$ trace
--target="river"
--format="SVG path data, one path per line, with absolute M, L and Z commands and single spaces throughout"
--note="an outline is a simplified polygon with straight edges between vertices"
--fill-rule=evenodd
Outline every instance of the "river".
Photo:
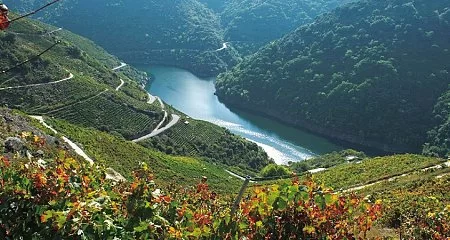
M 158 96 L 170 105 L 194 118 L 204 120 L 226 128 L 232 132 L 248 139 L 256 143 L 264 149 L 270 157 L 274 159 L 277 164 L 286 164 L 290 161 L 294 162 L 303 160 L 319 154 L 323 154 L 342 149 L 341 147 L 334 144 L 326 139 L 292 127 L 287 126 L 271 119 L 230 108 L 220 102 L 214 94 L 215 90 L 214 82 L 214 78 L 208 79 L 202 79 L 197 77 L 188 71 L 179 68 L 159 66 L 151 66 L 140 69 L 150 74 L 154 78 L 151 85 L 147 86 L 147 90 L 153 95 Z

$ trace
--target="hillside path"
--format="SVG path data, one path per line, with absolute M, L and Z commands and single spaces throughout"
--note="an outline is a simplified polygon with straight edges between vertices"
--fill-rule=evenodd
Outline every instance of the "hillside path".
M 149 98 L 147 102 L 148 104 L 152 104 L 156 101 L 156 97 L 152 95 L 149 93 L 148 94 L 148 98 Z
M 244 181 L 247 179 L 243 177 L 230 171 L 225 169 L 225 170 L 228 174 L 241 180 Z M 256 183 L 257 182 L 251 180 L 248 182 L 252 183 Z
M 42 34 L 42 36 L 49 35 L 50 35 L 56 32 L 63 30 L 63 28 L 60 28 L 56 29 L 52 31 Z
M 127 64 L 123 62 L 120 63 L 122 64 L 118 66 L 111 69 L 112 71 L 116 71 L 126 66 L 127 66 Z
M 125 83 L 121 78 L 120 81 L 121 81 L 120 85 L 114 90 L 119 91 L 120 89 Z
M 71 73 L 69 73 L 69 77 L 56 81 L 52 82 L 43 83 L 31 84 L 19 86 L 9 87 L 0 88 L 0 91 L 3 90 L 17 89 L 33 87 L 49 85 L 56 84 L 70 80 L 74 78 L 74 75 Z
M 424 172 L 433 169 L 441 169 L 443 164 L 447 166 L 445 167 L 450 167 L 450 161 L 447 161 L 447 162 L 435 165 L 433 166 L 421 169 L 414 170 L 408 173 L 400 174 L 402 175 L 395 176 L 385 179 L 380 180 L 375 182 L 363 185 L 352 187 L 342 191 L 343 192 L 352 192 L 356 191 L 375 185 L 380 183 L 393 181 L 400 178 L 408 176 L 415 172 L 420 171 Z M 445 173 L 444 175 L 441 176 L 445 176 Z
M 94 161 L 77 145 L 72 141 L 66 137 L 64 135 L 62 138 L 64 142 L 66 142 L 75 152 L 76 153 L 83 158 L 92 165 L 94 164 Z M 50 130 L 56 134 L 58 133 L 56 130 L 46 123 L 45 122 L 42 116 L 30 116 L 30 117 L 39 121 L 42 125 Z
M 408 173 L 400 174 L 402 175 L 395 176 L 385 179 L 380 180 L 372 183 L 362 185 L 349 188 L 338 192 L 342 192 L 344 193 L 357 191 L 366 188 L 380 183 L 393 181 L 400 178 L 408 176 L 415 172 L 420 171 L 424 172 L 433 169 L 438 169 L 442 168 L 442 165 L 446 165 L 446 167 L 450 167 L 450 161 L 448 161 L 443 163 L 421 169 L 417 169 L 412 171 Z M 245 178 L 228 170 L 225 169 L 226 172 L 232 176 L 244 181 L 246 179 Z M 447 175 L 450 175 L 450 173 L 446 173 L 435 177 L 437 178 L 441 178 Z M 314 174 L 319 172 L 310 172 L 310 173 Z M 325 171 L 327 169 L 321 169 L 321 171 Z M 253 181 L 249 181 L 253 183 L 255 182 Z
M 224 45 L 220 48 L 214 51 L 214 52 L 218 52 L 224 50 L 228 48 L 228 44 L 227 46 L 228 42 L 226 42 L 222 44 Z

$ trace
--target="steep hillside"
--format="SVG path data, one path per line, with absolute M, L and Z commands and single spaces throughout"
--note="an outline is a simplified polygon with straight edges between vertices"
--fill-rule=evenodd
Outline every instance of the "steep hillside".
M 449 81 L 450 42 L 448 42 L 450 29 L 450 16 L 449 1 L 433 0 L 406 0 L 398 1 L 384 0 L 382 1 L 364 1 L 347 5 L 321 17 L 311 24 L 301 27 L 282 39 L 268 45 L 230 71 L 220 76 L 217 82 L 217 93 L 222 100 L 233 105 L 258 111 L 288 123 L 334 138 L 391 152 L 419 152 L 426 140 L 427 131 L 435 126 L 433 107 L 447 88 Z
M 50 9 L 37 17 L 48 23 L 63 27 L 91 39 L 110 52 L 131 63 L 148 64 L 166 64 L 186 68 L 201 76 L 213 76 L 225 70 L 230 66 L 235 64 L 239 59 L 236 52 L 231 48 L 224 51 L 214 51 L 221 47 L 224 41 L 218 17 L 204 5 L 195 0 L 146 1 L 142 0 L 136 1 L 101 0 L 97 1 L 79 0 L 62 1 L 56 8 Z M 26 11 L 41 5 L 39 1 L 23 1 L 4 1 L 10 4 L 11 8 L 21 11 Z
M 76 236 L 88 239 L 118 238 L 125 239 L 216 239 L 237 238 L 260 239 L 268 237 L 314 239 L 354 238 L 359 236 L 363 239 L 394 239 L 398 236 L 409 239 L 446 239 L 450 234 L 450 204 L 449 200 L 450 162 L 414 155 L 400 155 L 389 157 L 366 159 L 359 163 L 345 163 L 312 176 L 300 176 L 274 184 L 270 182 L 252 183 L 247 187 L 246 197 L 242 198 L 236 208 L 232 207 L 240 182 L 235 178 L 230 178 L 221 167 L 191 158 L 173 157 L 149 150 L 105 133 L 80 127 L 56 120 L 50 120 L 58 130 L 65 129 L 75 138 L 84 142 L 86 152 L 97 159 L 91 165 L 72 150 L 61 135 L 52 133 L 40 123 L 6 109 L 0 109 L 0 227 L 0 238 L 47 239 L 59 238 L 70 239 Z M 118 169 L 126 166 L 132 169 L 125 179 L 117 174 L 111 166 Z M 335 191 L 324 184 L 342 189 Z
M 225 29 L 225 36 L 226 40 L 231 42 L 242 54 L 246 55 L 252 53 L 269 42 L 279 38 L 300 26 L 313 21 L 316 17 L 350 1 L 350 0 L 291 0 L 231 0 L 226 3 L 226 7 L 221 14 L 221 19 Z
M 145 75 L 128 66 L 113 71 L 113 67 L 124 66 L 117 59 L 89 41 L 62 29 L 54 32 L 55 28 L 34 21 L 24 20 L 14 24 L 7 32 L 0 32 L 0 70 L 8 69 L 54 45 L 51 49 L 37 59 L 5 73 L 0 75 L 0 105 L 18 109 L 32 115 L 42 115 L 61 119 L 85 128 L 94 128 L 127 140 L 133 140 L 148 135 L 172 122 L 176 125 L 175 117 L 167 112 L 156 100 L 152 102 L 145 90 L 140 86 L 148 81 Z M 233 163 L 227 162 L 226 158 L 233 158 L 240 159 L 242 164 L 249 166 L 258 166 L 252 170 L 257 170 L 269 162 L 267 155 L 255 144 L 227 132 L 222 128 L 208 123 L 200 122 L 191 136 L 199 132 L 214 131 L 218 137 L 214 142 L 207 139 L 199 139 L 199 144 L 208 146 L 216 145 L 223 146 L 222 152 L 226 152 L 227 146 L 236 144 L 238 149 L 232 156 L 224 154 L 212 159 L 206 152 L 199 152 L 189 155 L 195 157 L 208 157 L 211 162 Z M 249 156 L 248 152 L 258 152 L 253 156 Z M 168 147 L 163 141 L 162 145 Z
M 304 24 L 312 22 L 317 16 L 352 0 L 322 0 L 318 1 L 304 0 L 298 1 L 290 0 L 286 1 L 274 0 L 267 1 L 255 0 L 229 0 L 225 1 L 207 0 L 172 0 L 163 2 L 154 0 L 150 1 L 107 1 L 67 0 L 61 2 L 58 7 L 50 9 L 45 13 L 39 14 L 38 18 L 55 25 L 60 26 L 87 37 L 93 40 L 111 52 L 130 63 L 148 64 L 162 64 L 186 68 L 200 76 L 215 76 L 240 62 L 240 55 L 244 56 L 253 53 L 259 48 L 271 41 L 276 39 Z M 23 12 L 28 11 L 39 6 L 40 2 L 27 0 L 13 1 L 9 0 L 10 8 Z M 226 41 L 228 44 L 226 49 L 221 48 Z

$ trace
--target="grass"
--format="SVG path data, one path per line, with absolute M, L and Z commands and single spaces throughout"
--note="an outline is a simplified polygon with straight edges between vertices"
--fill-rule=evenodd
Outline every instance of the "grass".
M 436 158 L 410 154 L 405 154 L 403 155 L 396 155 L 384 157 L 378 157 L 365 160 L 358 164 L 356 163 L 343 164 L 316 175 L 317 179 L 323 182 L 328 186 L 335 188 L 335 189 L 348 188 L 359 185 L 367 184 L 407 173 L 415 170 L 424 168 L 438 164 L 442 162 L 442 160 Z
M 224 166 L 206 162 L 194 157 L 171 156 L 157 151 L 151 150 L 140 145 L 127 141 L 122 138 L 89 128 L 80 127 L 61 120 L 53 119 L 46 120 L 59 131 L 73 141 L 81 145 L 88 155 L 96 161 L 113 168 L 125 176 L 129 177 L 133 169 L 137 168 L 141 162 L 146 162 L 152 169 L 159 184 L 166 185 L 181 185 L 192 186 L 199 182 L 202 176 L 208 177 L 208 182 L 213 190 L 220 192 L 232 193 L 238 191 L 241 182 L 224 171 Z

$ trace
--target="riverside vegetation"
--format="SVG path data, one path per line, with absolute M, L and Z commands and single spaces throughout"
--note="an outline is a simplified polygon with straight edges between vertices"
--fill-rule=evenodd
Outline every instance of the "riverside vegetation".
M 279 40 L 269 44 L 231 70 L 219 76 L 216 86 L 219 98 L 229 104 L 267 114 L 280 120 L 334 138 L 390 152 L 421 152 L 424 144 L 428 142 L 425 152 L 445 156 L 448 143 L 445 136 L 448 123 L 447 104 L 445 95 L 448 85 L 449 69 L 447 63 L 450 58 L 448 34 L 450 27 L 449 1 L 434 0 L 370 1 L 365 0 L 346 5 L 316 19 L 314 23 L 303 26 Z

